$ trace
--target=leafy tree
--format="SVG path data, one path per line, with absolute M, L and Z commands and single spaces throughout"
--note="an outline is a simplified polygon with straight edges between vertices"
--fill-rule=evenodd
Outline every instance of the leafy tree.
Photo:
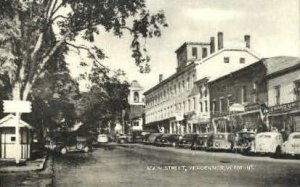
M 107 127 L 108 123 L 114 125 L 116 121 L 120 121 L 122 117 L 122 111 L 128 107 L 128 100 L 127 100 L 129 92 L 129 83 L 125 79 L 125 73 L 119 70 L 113 72 L 113 75 L 109 76 L 106 74 L 96 73 L 102 68 L 93 68 L 92 72 L 89 78 L 94 84 L 91 89 L 91 91 L 83 94 L 78 109 L 80 109 L 80 115 L 85 123 L 89 125 L 89 129 L 95 129 L 101 125 L 101 127 Z
M 106 68 L 98 61 L 106 57 L 101 49 L 93 44 L 95 35 L 99 35 L 103 31 L 110 32 L 119 37 L 123 36 L 124 31 L 128 31 L 132 38 L 131 49 L 136 65 L 140 67 L 141 72 L 145 72 L 149 71 L 149 58 L 146 48 L 142 45 L 141 40 L 146 38 L 157 37 L 161 36 L 161 28 L 167 26 L 165 17 L 163 11 L 153 15 L 146 8 L 145 0 L 42 0 L 1 0 L 0 5 L 0 74 L 8 77 L 9 83 L 12 89 L 11 98 L 26 100 L 33 88 L 39 78 L 44 76 L 46 71 L 50 68 L 49 61 L 53 57 L 57 50 L 63 50 L 65 55 L 71 47 L 78 51 L 85 51 L 95 64 L 102 66 L 102 73 L 106 73 Z M 90 45 L 80 45 L 75 41 L 80 38 Z M 82 65 L 86 65 L 85 61 Z

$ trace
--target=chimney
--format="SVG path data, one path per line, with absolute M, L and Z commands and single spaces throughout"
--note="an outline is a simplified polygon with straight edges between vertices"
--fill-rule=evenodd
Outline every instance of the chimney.
M 163 81 L 163 74 L 159 74 L 159 83 Z
M 223 32 L 218 32 L 217 37 L 218 35 L 218 50 L 222 49 L 223 47 Z
M 210 54 L 214 53 L 215 51 L 215 39 L 216 38 L 212 37 L 210 39 Z
M 244 39 L 246 45 L 246 48 L 250 48 L 250 35 L 246 35 L 245 34 Z

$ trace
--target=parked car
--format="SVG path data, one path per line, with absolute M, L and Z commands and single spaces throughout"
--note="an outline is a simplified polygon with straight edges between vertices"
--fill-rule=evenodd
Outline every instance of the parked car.
M 282 153 L 287 155 L 298 156 L 300 155 L 300 132 L 293 132 L 295 133 L 291 133 L 288 137 L 287 141 L 284 142 L 282 146 Z
M 97 142 L 100 144 L 104 144 L 108 143 L 108 136 L 105 134 L 99 134 L 97 138 Z
M 156 139 L 161 137 L 163 134 L 161 133 L 154 133 L 150 134 L 150 136 L 148 138 L 149 144 L 153 144 L 152 145 L 155 143 Z
M 280 156 L 282 148 L 283 140 L 281 133 L 277 132 L 262 132 L 264 133 L 259 133 L 255 136 L 255 140 L 253 145 L 251 149 L 252 152 L 257 153 L 268 154 L 272 154 L 276 156 Z
M 245 131 L 240 131 L 235 134 L 234 144 L 233 147 L 233 151 L 244 153 L 246 153 L 250 151 L 251 150 L 251 146 L 253 142 L 255 139 L 255 132 Z
M 132 137 L 132 135 L 128 134 L 119 134 L 121 135 L 117 136 L 117 142 L 121 144 L 124 143 L 132 143 L 133 142 Z
M 92 150 L 92 142 L 88 141 L 88 138 L 86 137 L 77 136 L 73 134 L 67 133 L 63 133 L 64 135 L 60 138 L 51 139 L 47 141 L 45 147 L 57 153 L 59 153 L 63 155 L 68 153 L 69 152 L 84 152 L 86 153 Z
M 171 146 L 175 147 L 176 145 L 179 141 L 181 136 L 177 134 L 166 134 L 161 137 L 160 146 Z
M 152 134 L 148 133 L 150 134 L 145 134 L 142 138 L 142 143 L 146 144 L 150 144 L 149 140 L 149 136 Z
M 181 148 L 192 148 L 193 145 L 198 136 L 198 134 L 185 134 L 179 141 L 176 147 Z
M 230 133 L 226 132 L 226 133 L 220 132 L 218 133 L 214 133 L 211 138 L 208 142 L 208 149 L 211 150 L 231 150 L 233 149 L 234 141 L 234 133 Z
M 208 142 L 211 137 L 212 137 L 212 133 L 202 133 L 200 134 L 199 134 L 191 148 L 192 150 L 201 149 L 205 149 L 203 150 L 207 149 L 208 145 Z
M 150 132 L 146 131 L 134 131 L 132 132 L 133 142 L 136 143 L 142 143 L 143 142 L 143 138 L 146 134 L 150 134 Z

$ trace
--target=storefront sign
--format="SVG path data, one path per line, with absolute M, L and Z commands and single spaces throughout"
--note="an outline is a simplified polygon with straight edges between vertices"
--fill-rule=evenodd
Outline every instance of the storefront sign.
M 295 109 L 299 109 L 300 107 L 300 101 L 295 101 L 297 102 L 293 102 L 280 105 L 269 107 L 269 111 L 270 113 L 285 112 Z

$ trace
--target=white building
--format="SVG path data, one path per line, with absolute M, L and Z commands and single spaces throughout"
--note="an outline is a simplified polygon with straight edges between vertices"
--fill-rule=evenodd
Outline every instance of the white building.
M 145 104 L 144 101 L 144 97 L 143 93 L 144 89 L 138 82 L 139 81 L 133 80 L 129 88 L 129 93 L 128 98 L 129 108 L 127 111 L 127 112 L 129 119 L 130 131 L 138 131 L 143 130 L 143 117 Z
M 283 129 L 290 132 L 296 131 L 300 131 L 300 59 L 295 57 L 275 57 L 267 59 L 268 63 L 265 63 L 272 67 L 268 68 L 272 71 L 267 72 L 268 99 L 269 113 L 268 117 L 270 126 L 275 128 L 280 131 Z
M 218 47 L 216 53 L 214 37 L 211 37 L 210 42 L 206 43 L 197 43 L 193 42 L 185 43 L 176 51 L 177 57 L 177 72 L 163 81 L 160 75 L 160 81 L 161 82 L 144 93 L 146 102 L 145 113 L 145 127 L 159 130 L 164 128 L 165 132 L 182 134 L 189 133 L 198 133 L 208 128 L 210 121 L 210 114 L 209 91 L 206 84 L 208 80 L 225 75 L 255 62 L 260 59 L 250 51 L 250 36 L 246 34 L 244 46 L 239 48 L 224 48 L 223 37 L 223 33 L 218 32 Z

